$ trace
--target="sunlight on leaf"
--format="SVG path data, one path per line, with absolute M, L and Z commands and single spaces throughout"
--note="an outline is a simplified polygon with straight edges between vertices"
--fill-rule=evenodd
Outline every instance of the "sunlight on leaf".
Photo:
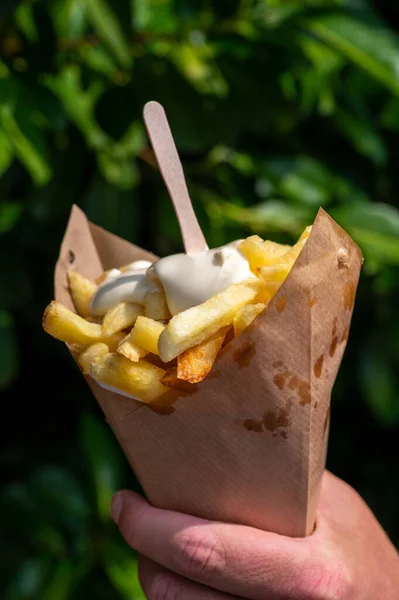
M 122 67 L 130 67 L 132 58 L 128 43 L 124 35 L 121 25 L 117 19 L 115 14 L 112 9 L 112 3 L 105 0 L 85 0 L 87 8 L 89 20 L 99 37 L 115 56 Z
M 399 43 L 391 32 L 377 24 L 373 25 L 342 13 L 317 17 L 304 22 L 304 29 L 341 53 L 396 95 L 399 96 Z
M 104 549 L 104 568 L 109 579 L 115 588 L 122 594 L 124 599 L 129 600 L 146 600 L 138 579 L 137 568 L 137 558 L 133 551 L 128 546 L 119 544 L 109 540 Z

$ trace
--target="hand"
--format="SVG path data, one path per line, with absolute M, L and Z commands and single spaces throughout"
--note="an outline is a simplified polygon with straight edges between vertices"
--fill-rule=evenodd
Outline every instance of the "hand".
M 231 600 L 237 596 L 253 600 L 399 600 L 399 555 L 370 510 L 357 493 L 341 480 L 326 472 L 324 476 L 316 528 L 309 538 L 290 538 L 244 526 L 208 521 L 170 511 L 154 508 L 138 495 L 128 491 L 121 491 L 113 497 L 112 514 L 128 544 L 146 558 L 140 560 L 140 580 L 148 600 Z

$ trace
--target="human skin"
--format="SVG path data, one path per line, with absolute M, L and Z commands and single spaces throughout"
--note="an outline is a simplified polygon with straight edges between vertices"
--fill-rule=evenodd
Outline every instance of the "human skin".
M 312 535 L 306 538 L 291 538 L 239 525 L 208 521 L 190 516 L 153 507 L 141 497 L 130 491 L 119 492 L 114 496 L 111 507 L 112 515 L 127 543 L 140 554 L 139 575 L 144 592 L 149 600 L 227 600 L 239 597 L 254 600 L 399 600 L 399 555 L 369 508 L 353 488 L 328 472 L 324 473 L 316 527 Z

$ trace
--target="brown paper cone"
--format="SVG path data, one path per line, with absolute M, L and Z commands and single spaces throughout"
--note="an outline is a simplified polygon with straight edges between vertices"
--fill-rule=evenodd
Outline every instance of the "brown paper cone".
M 298 537 L 310 534 L 314 526 L 321 479 L 325 464 L 328 435 L 331 392 L 346 344 L 362 260 L 361 252 L 352 239 L 320 208 L 308 240 L 288 277 L 265 311 L 255 319 L 252 325 L 223 349 L 209 376 L 188 396 L 172 391 L 153 405 L 147 405 L 104 390 L 87 378 L 90 386 L 151 503 L 156 506 L 179 511 L 209 519 L 239 523 L 282 534 Z M 88 277 L 96 278 L 103 270 L 139 259 L 154 259 L 153 255 L 88 222 L 83 212 L 74 205 L 63 241 L 55 273 L 55 298 L 69 307 L 74 308 L 68 290 L 67 271 L 73 269 Z

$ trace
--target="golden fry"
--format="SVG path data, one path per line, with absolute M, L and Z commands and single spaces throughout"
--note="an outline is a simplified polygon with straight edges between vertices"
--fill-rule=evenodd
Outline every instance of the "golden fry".
M 253 302 L 262 287 L 262 282 L 257 279 L 251 279 L 241 283 L 231 285 L 225 290 L 217 294 L 202 304 L 191 308 L 174 316 L 161 334 L 158 342 L 159 354 L 164 362 L 168 362 L 189 348 L 201 343 L 222 328 L 232 323 L 235 315 L 242 306 Z
M 108 336 L 114 333 L 133 326 L 137 319 L 137 317 L 143 314 L 143 307 L 138 304 L 127 302 L 120 302 L 120 303 L 108 310 L 104 317 L 102 327 L 103 335 Z
M 278 263 L 280 257 L 286 253 L 291 247 L 289 246 L 270 241 L 263 241 L 257 234 L 244 239 L 239 246 L 239 248 L 245 255 L 253 272 L 256 272 L 258 268 L 268 265 L 272 265 Z
M 76 310 L 81 317 L 89 317 L 89 305 L 92 297 L 97 288 L 97 284 L 75 271 L 69 271 L 68 276 L 69 288 Z
M 242 331 L 246 329 L 259 314 L 266 308 L 266 304 L 262 303 L 252 304 L 243 307 L 236 315 L 233 322 L 235 336 L 239 335 Z
M 132 331 L 122 340 L 117 349 L 117 352 L 130 360 L 134 362 L 138 362 L 142 358 L 148 354 L 148 351 L 138 346 L 132 340 Z
M 139 316 L 134 327 L 131 332 L 130 337 L 131 342 L 151 353 L 159 355 L 158 346 L 158 340 L 165 327 L 163 324 L 143 316 Z
M 105 343 L 111 350 L 115 349 L 124 336 L 118 333 L 108 336 L 103 336 L 101 325 L 94 323 L 90 323 L 64 306 L 64 305 L 56 301 L 52 301 L 47 307 L 43 316 L 43 327 L 45 331 L 54 337 L 69 344 L 76 344 L 80 346 L 86 347 L 99 342 Z
M 83 374 L 90 374 L 90 368 L 93 363 L 97 362 L 103 358 L 109 353 L 109 349 L 107 345 L 102 343 L 98 343 L 90 346 L 84 351 L 80 355 L 78 361 L 83 370 Z
M 91 369 L 91 374 L 94 379 L 113 391 L 120 391 L 136 399 L 149 403 L 155 400 L 164 394 L 168 388 L 163 385 L 160 380 L 164 376 L 165 371 L 143 360 L 136 363 L 117 353 L 110 353 L 102 359 L 92 364 Z
M 164 291 L 160 289 L 161 290 L 155 290 L 147 293 L 145 297 L 145 307 L 144 312 L 145 316 L 154 320 L 159 321 L 167 320 L 171 318 L 171 314 L 167 305 L 166 296 Z
M 217 355 L 223 343 L 229 327 L 224 327 L 209 338 L 197 345 L 185 351 L 177 357 L 177 377 L 191 383 L 197 383 L 203 380 L 211 370 Z

